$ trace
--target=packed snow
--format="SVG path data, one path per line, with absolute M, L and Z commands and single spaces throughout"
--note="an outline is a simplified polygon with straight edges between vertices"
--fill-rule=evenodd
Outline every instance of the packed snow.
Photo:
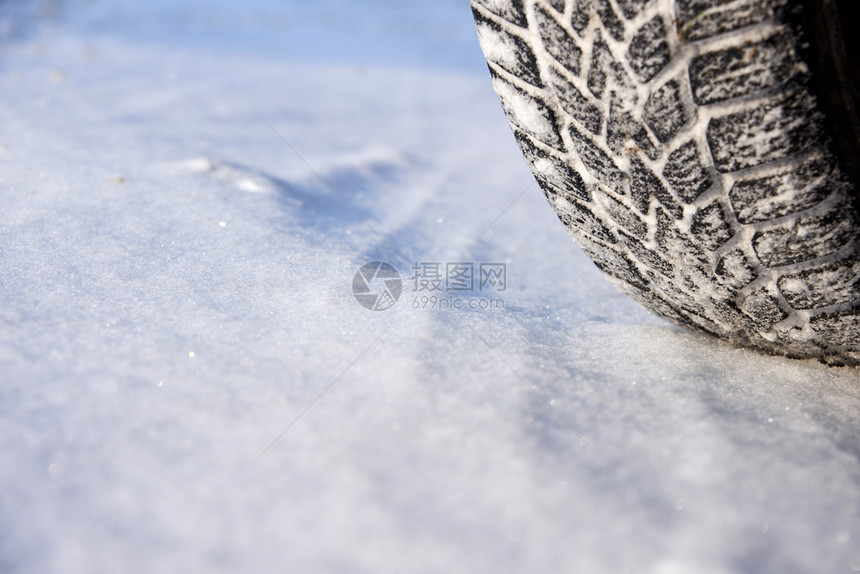
M 857 370 L 769 356 L 679 329 L 656 318 L 617 292 L 569 239 L 523 162 L 490 82 L 465 0 L 274 2 L 79 1 L 0 4 L 0 571 L 9 573 L 444 572 L 731 573 L 860 571 L 860 377 Z M 355 272 L 371 261 L 389 262 L 402 276 L 402 292 L 392 308 L 371 312 L 354 297 Z M 473 290 L 452 289 L 448 265 L 475 272 Z M 481 285 L 480 265 L 504 265 L 505 281 Z M 365 278 L 380 293 L 386 283 Z

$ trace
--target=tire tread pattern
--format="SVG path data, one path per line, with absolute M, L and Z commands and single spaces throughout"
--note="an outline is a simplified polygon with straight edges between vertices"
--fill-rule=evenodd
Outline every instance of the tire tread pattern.
M 524 155 L 550 204 L 578 244 L 616 285 L 646 307 L 675 322 L 773 352 L 849 364 L 860 364 L 860 261 L 856 214 L 850 185 L 831 153 L 810 90 L 808 69 L 797 54 L 798 34 L 785 20 L 786 0 L 472 0 L 473 14 L 494 85 Z

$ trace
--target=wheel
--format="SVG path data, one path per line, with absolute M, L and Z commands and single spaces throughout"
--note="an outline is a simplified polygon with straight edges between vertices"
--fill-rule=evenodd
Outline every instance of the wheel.
M 841 35 L 837 12 L 854 13 L 856 0 L 673 0 L 472 0 L 472 8 L 480 44 L 488 62 L 492 81 L 519 145 L 549 203 L 576 242 L 615 285 L 651 311 L 674 322 L 746 345 L 797 358 L 818 358 L 834 364 L 860 364 L 860 259 L 854 178 L 860 174 L 854 92 L 855 62 L 845 56 L 854 45 Z

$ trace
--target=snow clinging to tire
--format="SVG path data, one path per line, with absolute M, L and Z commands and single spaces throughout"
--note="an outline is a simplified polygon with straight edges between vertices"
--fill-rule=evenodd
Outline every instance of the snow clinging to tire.
M 575 241 L 616 286 L 650 310 L 674 322 L 746 345 L 793 357 L 812 357 L 838 364 L 860 364 L 860 289 L 857 220 L 852 184 L 833 153 L 812 86 L 816 79 L 801 55 L 804 38 L 788 17 L 795 8 L 786 0 L 472 0 L 472 8 L 479 40 L 488 62 L 492 81 L 519 145 L 547 199 Z

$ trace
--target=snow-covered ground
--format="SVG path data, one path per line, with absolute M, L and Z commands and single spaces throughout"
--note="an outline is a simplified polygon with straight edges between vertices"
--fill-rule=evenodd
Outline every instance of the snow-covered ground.
M 465 0 L 363 0 L 149 3 L 113 0 L 0 3 L 0 573 L 356 572 L 799 573 L 860 571 L 860 376 L 856 370 L 766 356 L 673 328 L 618 294 L 568 238 L 531 179 L 490 86 Z M 493 308 L 431 309 L 411 280 L 415 263 L 425 271 L 440 263 L 506 263 L 506 284 L 475 293 L 446 292 L 460 302 L 494 300 Z M 352 295 L 358 267 L 374 259 L 390 262 L 403 276 L 402 296 L 391 310 L 368 311 Z

